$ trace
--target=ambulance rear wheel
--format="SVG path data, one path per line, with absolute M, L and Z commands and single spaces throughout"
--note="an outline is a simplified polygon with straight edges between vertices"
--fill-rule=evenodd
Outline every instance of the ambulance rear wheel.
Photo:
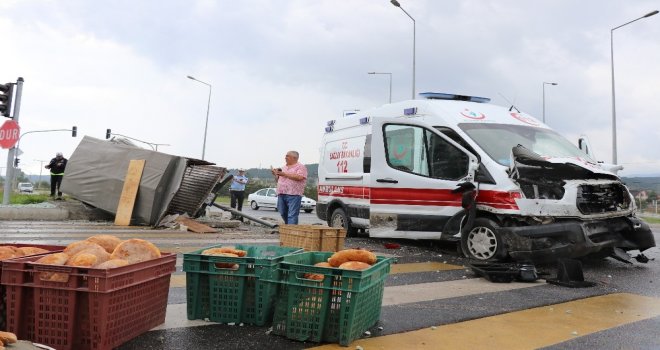
M 329 226 L 334 227 L 341 227 L 345 229 L 348 237 L 354 237 L 357 233 L 357 229 L 351 226 L 350 218 L 348 216 L 342 208 L 336 208 L 331 214 L 329 222 Z
M 499 232 L 499 226 L 491 220 L 484 218 L 477 218 L 469 232 L 461 235 L 461 247 L 464 255 L 468 258 L 483 261 L 502 261 L 506 259 L 507 253 L 505 245 Z

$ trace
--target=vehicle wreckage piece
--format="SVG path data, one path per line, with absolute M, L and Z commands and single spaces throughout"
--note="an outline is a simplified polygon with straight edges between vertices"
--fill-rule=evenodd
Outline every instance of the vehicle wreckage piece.
M 132 215 L 132 224 L 156 225 L 166 214 L 185 214 L 197 217 L 205 200 L 217 186 L 218 181 L 225 175 L 226 169 L 206 161 L 166 154 L 141 148 L 126 142 L 107 141 L 85 136 L 69 159 L 62 185 L 62 191 L 85 203 L 108 212 L 116 214 L 126 171 L 131 159 L 145 159 L 146 163 L 140 183 Z
M 523 282 L 533 282 L 539 279 L 537 270 L 533 264 L 525 263 L 501 263 L 477 261 L 470 261 L 469 266 L 477 276 L 483 277 L 489 281 L 497 283 L 508 283 L 517 280 Z
M 559 259 L 558 262 L 557 273 L 557 277 L 553 279 L 546 279 L 547 283 L 573 288 L 585 288 L 595 286 L 596 282 L 585 281 L 582 268 L 582 264 L 579 260 L 569 259 Z

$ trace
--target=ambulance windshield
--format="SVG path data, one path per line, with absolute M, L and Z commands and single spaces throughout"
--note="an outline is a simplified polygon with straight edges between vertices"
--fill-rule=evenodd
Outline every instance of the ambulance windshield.
M 509 166 L 511 150 L 514 146 L 521 145 L 534 152 L 542 156 L 557 158 L 567 157 L 571 158 L 576 157 L 593 161 L 589 156 L 553 130 L 526 126 L 488 123 L 465 123 L 458 126 L 472 139 L 494 160 L 502 165 Z

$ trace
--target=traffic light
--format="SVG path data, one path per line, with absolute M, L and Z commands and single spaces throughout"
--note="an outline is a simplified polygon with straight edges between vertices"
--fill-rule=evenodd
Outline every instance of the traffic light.
M 77 135 L 77 126 L 73 126 L 72 129 L 72 137 L 76 137 Z
M 15 158 L 14 163 L 14 168 L 18 168 L 20 161 L 20 159 L 19 158 Z
M 106 132 L 106 139 L 110 139 L 111 135 L 111 129 L 107 129 Z
M 12 101 L 14 85 L 13 83 L 0 84 L 0 114 L 4 117 L 10 117 Z

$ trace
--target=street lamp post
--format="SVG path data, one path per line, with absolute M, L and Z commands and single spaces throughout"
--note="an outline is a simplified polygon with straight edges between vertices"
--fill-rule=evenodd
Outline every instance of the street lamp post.
M 614 66 L 613 41 L 613 32 L 617 29 L 627 25 L 644 18 L 652 16 L 659 13 L 658 9 L 645 15 L 611 29 L 611 71 L 612 93 L 612 160 L 613 164 L 617 165 L 617 148 L 616 125 L 616 118 L 615 95 L 615 89 Z
M 201 159 L 205 161 L 205 149 L 207 137 L 208 122 L 210 107 L 211 96 L 212 90 L 212 85 L 203 81 L 197 79 L 189 75 L 188 74 L 187 78 L 199 82 L 208 86 L 209 88 L 209 95 L 208 100 L 206 117 L 204 133 L 204 137 L 202 155 Z
M 545 122 L 545 85 L 551 85 L 555 86 L 559 84 L 558 83 L 550 82 L 543 82 L 543 92 L 542 107 L 543 105 L 542 118 L 544 124 Z
M 392 101 L 392 73 L 386 72 L 368 72 L 368 74 L 373 75 L 379 74 L 384 75 L 389 75 L 389 103 L 393 102 Z
M 43 164 L 46 162 L 48 162 L 48 160 L 37 160 L 35 159 L 34 161 L 40 162 L 40 169 L 39 180 L 37 185 L 37 189 L 41 189 L 42 177 Z
M 415 49 L 416 43 L 416 24 L 415 20 L 405 9 L 401 7 L 400 3 L 396 0 L 391 0 L 390 2 L 396 7 L 400 8 L 413 22 L 413 52 L 412 75 L 412 98 L 414 101 L 415 97 L 415 61 L 416 61 L 415 57 L 416 47 Z

